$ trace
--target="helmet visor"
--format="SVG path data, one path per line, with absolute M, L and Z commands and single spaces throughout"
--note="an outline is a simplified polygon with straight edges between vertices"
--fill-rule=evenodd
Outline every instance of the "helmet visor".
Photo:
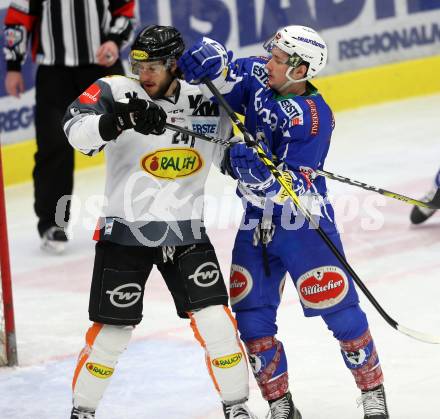
M 288 55 L 284 63 L 294 68 L 298 67 L 301 64 L 308 64 L 295 52 L 292 54 L 287 53 L 280 45 L 276 36 L 277 33 L 274 33 L 270 38 L 263 43 L 263 47 L 272 57 L 272 52 L 274 48 L 277 48 Z
M 129 56 L 129 60 L 132 74 L 139 75 L 143 73 L 147 73 L 153 75 L 159 74 L 166 70 L 170 69 L 175 59 L 170 58 L 165 60 L 160 60 L 148 61 L 148 55 L 145 51 L 137 50 L 132 50 Z
M 263 47 L 270 55 L 274 45 L 274 44 L 276 32 L 275 32 L 263 43 Z

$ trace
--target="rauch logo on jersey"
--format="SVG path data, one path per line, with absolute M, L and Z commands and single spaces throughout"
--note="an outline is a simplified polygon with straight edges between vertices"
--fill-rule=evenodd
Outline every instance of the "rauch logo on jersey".
M 192 175 L 199 171 L 203 166 L 203 160 L 196 150 L 189 148 L 170 148 L 168 149 L 160 149 L 143 157 L 141 161 L 141 165 L 144 170 L 155 177 L 172 180 L 178 178 Z
M 87 90 L 82 93 L 79 98 L 80 103 L 85 104 L 95 104 L 98 102 L 101 92 L 100 88 L 97 84 L 93 84 L 87 88 Z
M 317 309 L 322 309 L 334 306 L 344 299 L 349 289 L 348 279 L 343 270 L 335 266 L 323 266 L 307 272 L 298 278 L 297 285 L 298 293 L 303 304 L 307 307 Z

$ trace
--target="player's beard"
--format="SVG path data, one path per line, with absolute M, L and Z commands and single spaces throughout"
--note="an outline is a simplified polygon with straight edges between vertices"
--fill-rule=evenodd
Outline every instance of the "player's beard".
M 174 79 L 174 77 L 168 69 L 167 72 L 167 78 L 160 84 L 156 93 L 149 96 L 153 99 L 156 99 L 163 98 L 167 92 L 170 86 Z

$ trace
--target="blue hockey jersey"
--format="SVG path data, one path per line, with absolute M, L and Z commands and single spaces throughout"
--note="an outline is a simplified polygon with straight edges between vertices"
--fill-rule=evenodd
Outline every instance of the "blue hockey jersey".
M 322 205 L 327 192 L 324 177 L 319 177 L 311 184 L 299 172 L 301 168 L 322 169 L 329 147 L 334 124 L 333 113 L 321 95 L 311 83 L 307 82 L 307 90 L 304 95 L 298 96 L 292 94 L 281 96 L 267 86 L 268 75 L 265 66 L 267 59 L 262 57 L 250 57 L 236 60 L 230 64 L 226 83 L 221 89 L 225 98 L 235 111 L 245 115 L 245 125 L 256 140 L 264 142 L 272 153 L 272 159 L 279 169 L 289 171 L 293 177 L 293 188 L 299 196 L 306 195 L 319 201 L 318 207 Z M 257 192 L 246 191 L 241 184 L 239 188 L 239 194 L 244 195 L 249 202 L 248 212 L 260 212 L 267 204 Z M 281 205 L 276 205 L 272 212 L 276 216 L 281 215 L 282 209 Z M 308 208 L 316 212 L 316 202 L 310 206 L 310 199 Z

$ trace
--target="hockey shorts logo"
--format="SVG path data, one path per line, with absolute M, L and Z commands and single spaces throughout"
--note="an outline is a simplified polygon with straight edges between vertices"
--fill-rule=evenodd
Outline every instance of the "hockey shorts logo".
M 213 285 L 219 281 L 220 275 L 220 271 L 218 267 L 215 263 L 211 262 L 206 262 L 199 266 L 198 266 L 194 273 L 188 276 L 188 278 L 193 280 L 195 284 L 201 287 L 208 287 Z
M 106 379 L 112 376 L 114 369 L 101 364 L 98 364 L 90 362 L 86 364 L 86 368 L 89 373 L 98 378 L 102 379 Z
M 141 167 L 148 173 L 158 178 L 172 180 L 182 177 L 190 176 L 198 172 L 203 166 L 203 159 L 196 150 L 189 148 L 168 148 L 166 149 L 160 149 L 143 157 L 141 161 Z
M 138 302 L 141 297 L 142 293 L 142 288 L 139 284 L 133 283 L 121 285 L 112 290 L 105 291 L 110 297 L 110 301 L 112 305 L 121 308 L 126 308 L 134 305 Z
M 230 283 L 230 295 L 231 305 L 235 305 L 246 297 L 251 291 L 253 286 L 253 282 L 251 274 L 243 267 L 239 265 L 232 264 L 231 268 Z
M 98 84 L 93 84 L 87 88 L 87 90 L 82 93 L 79 97 L 79 102 L 83 104 L 96 104 L 100 98 L 101 90 Z
M 348 279 L 344 271 L 338 267 L 334 266 L 323 266 L 304 273 L 297 281 L 296 285 L 301 301 L 305 307 L 316 309 L 323 309 L 334 306 L 341 302 L 347 294 L 349 287 Z
M 223 369 L 227 368 L 231 368 L 235 366 L 240 363 L 241 359 L 243 358 L 243 354 L 241 352 L 237 353 L 221 357 L 213 359 L 212 361 L 212 365 L 218 368 L 222 368 Z

